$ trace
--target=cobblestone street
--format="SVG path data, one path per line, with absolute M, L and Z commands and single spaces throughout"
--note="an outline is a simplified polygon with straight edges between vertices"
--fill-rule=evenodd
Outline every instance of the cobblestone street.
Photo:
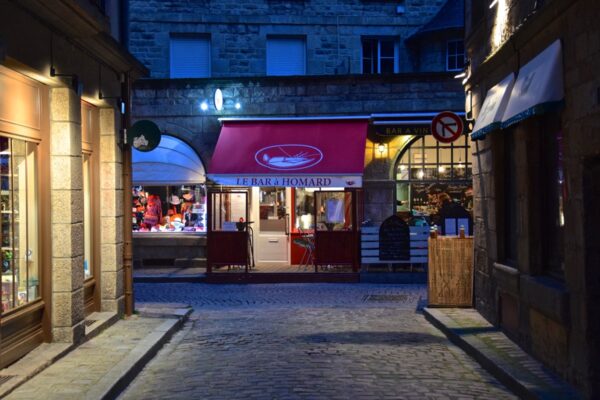
M 512 394 L 426 321 L 418 309 L 425 304 L 426 286 L 407 285 L 331 285 L 321 284 L 255 285 L 137 284 L 136 289 L 137 302 L 187 303 L 196 309 L 187 324 L 142 372 L 120 398 L 127 399 L 328 399 L 447 398 L 513 398 Z

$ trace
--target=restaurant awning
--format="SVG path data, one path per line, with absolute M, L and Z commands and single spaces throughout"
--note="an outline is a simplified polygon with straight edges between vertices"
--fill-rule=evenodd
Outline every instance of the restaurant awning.
M 563 85 L 563 66 L 561 41 L 557 40 L 520 69 L 517 79 L 514 85 L 503 117 L 502 128 L 506 128 L 528 118 L 533 116 L 555 111 L 563 105 L 564 92 Z
M 323 187 L 361 187 L 364 162 L 368 119 L 307 119 L 287 120 L 223 121 L 223 125 L 209 169 L 208 177 L 214 181 L 223 185 L 248 186 Z
M 471 137 L 473 140 L 481 139 L 487 134 L 497 129 L 501 129 L 502 120 L 514 83 L 514 74 L 512 73 L 490 89 L 488 91 L 476 121 Z
M 157 148 L 148 152 L 142 152 L 132 148 L 132 170 L 133 174 L 132 179 L 134 185 L 152 185 L 156 186 L 171 185 L 191 185 L 205 182 L 205 169 L 198 155 L 190 145 L 175 137 L 167 135 L 162 135 L 160 142 Z

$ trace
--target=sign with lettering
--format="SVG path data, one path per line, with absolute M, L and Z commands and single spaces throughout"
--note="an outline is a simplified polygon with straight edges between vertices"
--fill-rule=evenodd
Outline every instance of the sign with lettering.
M 144 152 L 148 152 L 154 149 L 159 145 L 161 138 L 161 134 L 160 130 L 156 124 L 149 120 L 141 120 L 134 123 L 127 131 L 127 143 L 137 150 Z
M 431 122 L 427 121 L 423 124 L 397 125 L 376 125 L 378 124 L 373 125 L 375 130 L 376 134 L 382 136 L 396 136 L 405 135 L 422 136 L 430 134 L 430 123 Z
M 300 175 L 266 176 L 262 175 L 256 176 L 212 175 L 212 179 L 224 185 L 253 187 L 262 186 L 295 187 L 309 187 L 316 188 L 339 187 L 362 187 L 362 176 L 306 176 Z

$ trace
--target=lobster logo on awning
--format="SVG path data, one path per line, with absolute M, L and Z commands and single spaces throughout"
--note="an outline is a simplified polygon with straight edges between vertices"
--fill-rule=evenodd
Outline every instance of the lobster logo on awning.
M 313 146 L 298 144 L 283 144 L 265 147 L 256 152 L 255 159 L 257 163 L 267 168 L 275 170 L 298 170 L 308 168 L 318 164 L 323 158 L 323 154 L 320 149 Z

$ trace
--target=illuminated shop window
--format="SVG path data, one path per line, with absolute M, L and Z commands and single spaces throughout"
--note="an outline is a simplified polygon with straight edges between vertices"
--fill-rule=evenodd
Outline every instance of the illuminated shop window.
M 395 170 L 396 174 L 396 212 L 408 218 L 418 218 L 427 223 L 439 225 L 444 223 L 441 213 L 442 208 L 449 205 L 462 208 L 471 214 L 473 203 L 471 158 L 469 150 L 469 140 L 466 135 L 449 144 L 439 143 L 430 135 L 415 138 L 406 148 L 398 159 Z
M 0 232 L 1 256 L 1 287 L 0 291 L 1 299 L 0 311 L 4 313 L 40 298 L 39 248 L 37 175 L 37 145 L 26 141 L 0 137 L 0 175 L 1 179 L 0 194 L 0 218 L 1 223 Z

